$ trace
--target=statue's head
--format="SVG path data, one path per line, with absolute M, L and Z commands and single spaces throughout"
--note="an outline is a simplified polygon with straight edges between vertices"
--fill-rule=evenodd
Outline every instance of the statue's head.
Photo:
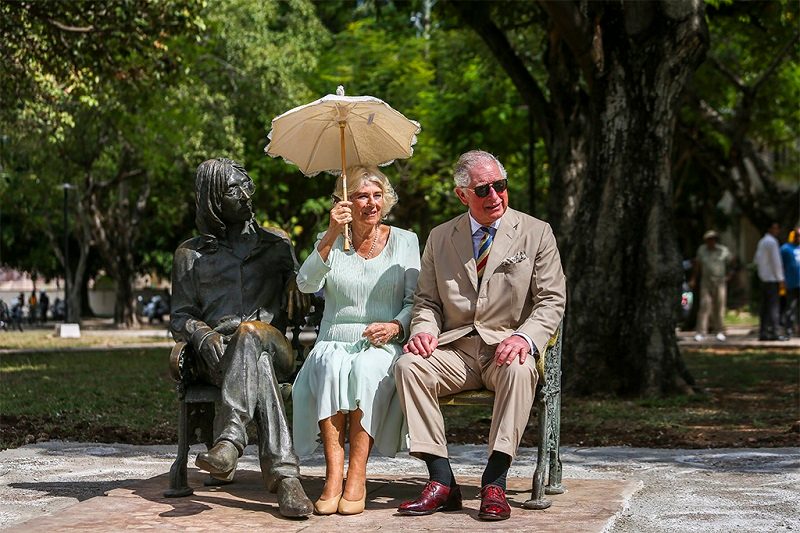
M 253 183 L 244 167 L 232 160 L 224 158 L 217 158 L 205 161 L 197 168 L 195 185 L 196 199 L 196 225 L 201 233 L 219 238 L 224 238 L 227 224 L 242 224 L 253 218 L 252 204 L 250 198 L 254 189 Z

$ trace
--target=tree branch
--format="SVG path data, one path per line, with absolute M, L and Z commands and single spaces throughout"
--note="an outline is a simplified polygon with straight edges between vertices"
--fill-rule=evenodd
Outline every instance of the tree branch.
M 707 59 L 712 66 L 731 81 L 738 89 L 742 91 L 746 91 L 747 87 L 743 80 L 737 75 L 720 62 L 714 57 L 708 57 Z
M 545 1 L 541 0 L 540 4 L 547 13 L 572 52 L 585 77 L 587 84 L 591 85 L 595 67 L 602 63 L 601 48 L 595 49 L 593 41 L 593 33 L 591 23 L 583 15 L 574 2 L 570 1 Z
M 75 33 L 91 33 L 94 29 L 93 25 L 82 27 L 72 26 L 64 24 L 54 19 L 48 18 L 47 21 L 52 25 L 63 31 Z
M 793 36 L 779 52 L 774 57 L 771 63 L 764 72 L 762 72 L 758 79 L 751 87 L 751 91 L 755 93 L 759 90 L 760 86 L 769 78 L 783 61 L 790 50 L 792 50 L 795 44 L 800 37 L 800 33 L 796 32 Z
M 548 101 L 539 86 L 509 42 L 505 35 L 493 22 L 486 2 L 453 2 L 452 5 L 462 20 L 480 36 L 513 82 L 526 104 L 530 107 L 540 134 L 548 145 L 552 142 L 552 134 L 550 127 L 550 113 Z

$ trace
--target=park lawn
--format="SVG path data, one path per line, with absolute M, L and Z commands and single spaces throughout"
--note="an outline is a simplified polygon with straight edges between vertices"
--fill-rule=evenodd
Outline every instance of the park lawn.
M 14 447 L 30 442 L 54 439 L 81 441 L 143 443 L 166 443 L 175 441 L 178 403 L 176 399 L 174 383 L 168 373 L 168 349 L 160 348 L 104 351 L 79 351 L 5 355 L 0 356 L 0 448 Z
M 39 329 L 33 330 L 0 332 L 0 349 L 12 349 L 17 350 L 21 349 L 34 350 L 91 347 L 114 347 L 126 344 L 142 344 L 161 343 L 172 340 L 167 335 L 165 330 L 152 330 L 152 334 L 137 336 L 122 335 L 116 334 L 112 331 L 83 331 L 79 338 L 63 338 L 57 337 L 51 332 Z
M 622 399 L 610 397 L 563 398 L 562 421 L 562 445 L 599 446 L 612 445 L 670 447 L 795 446 L 800 444 L 798 429 L 800 397 L 800 352 L 708 350 L 685 351 L 686 362 L 704 393 L 659 399 Z M 0 448 L 16 447 L 31 442 L 53 439 L 141 444 L 176 443 L 177 400 L 167 366 L 167 349 L 145 349 L 0 355 Z M 448 408 L 448 437 L 451 442 L 481 443 L 486 441 L 491 413 L 489 408 Z M 523 446 L 535 445 L 535 418 L 523 440 Z
M 622 446 L 676 448 L 800 446 L 800 351 L 784 351 L 703 349 L 683 352 L 686 363 L 701 390 L 700 394 L 655 398 L 624 399 L 610 396 L 577 397 L 563 396 L 562 401 L 561 444 L 572 446 Z M 448 418 L 448 439 L 452 441 L 487 442 L 491 413 L 489 408 L 452 407 Z M 521 444 L 533 447 L 536 443 L 536 418 L 532 419 Z

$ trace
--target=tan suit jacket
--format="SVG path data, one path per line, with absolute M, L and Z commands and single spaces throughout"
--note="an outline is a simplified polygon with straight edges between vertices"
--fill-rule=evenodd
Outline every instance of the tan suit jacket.
M 421 270 L 417 286 L 410 334 L 427 333 L 437 337 L 440 345 L 452 342 L 476 330 L 486 344 L 496 345 L 517 331 L 528 334 L 540 354 L 562 319 L 566 300 L 566 283 L 555 238 L 548 223 L 509 208 L 502 218 L 495 236 L 482 282 L 479 288 L 469 217 L 465 213 L 433 229 L 428 238 L 421 263 Z

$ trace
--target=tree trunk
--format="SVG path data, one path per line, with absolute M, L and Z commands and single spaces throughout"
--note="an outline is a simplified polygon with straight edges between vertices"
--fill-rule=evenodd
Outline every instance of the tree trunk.
M 150 191 L 147 175 L 142 169 L 132 169 L 132 156 L 129 148 L 124 142 L 121 151 L 117 174 L 111 182 L 101 184 L 96 182 L 89 168 L 86 174 L 86 181 L 92 185 L 86 188 L 89 192 L 85 197 L 85 209 L 90 215 L 94 239 L 108 273 L 116 283 L 114 314 L 114 322 L 116 326 L 129 328 L 138 324 L 133 293 L 133 285 L 136 272 L 136 260 L 134 254 L 139 223 L 146 209 Z M 133 182 L 138 178 L 138 183 Z
M 645 395 L 687 391 L 692 380 L 684 366 L 677 345 L 675 330 L 681 273 L 671 211 L 671 148 L 679 96 L 707 47 L 702 9 L 688 4 L 646 3 L 588 5 L 599 10 L 594 15 L 602 40 L 602 71 L 592 78 L 586 133 L 588 162 L 580 193 L 574 198 L 576 218 L 570 234 L 579 236 L 566 247 L 564 258 L 570 290 L 567 317 L 565 361 L 571 387 L 580 392 L 606 390 Z
M 521 58 L 533 55 L 529 49 L 518 54 L 491 18 L 492 3 L 455 2 L 453 6 L 461 18 L 481 36 L 535 114 L 538 129 L 547 146 L 550 171 L 549 217 L 557 236 L 568 281 L 564 362 L 566 387 L 581 393 L 613 391 L 634 394 L 664 394 L 678 390 L 687 392 L 692 381 L 681 360 L 675 333 L 680 281 L 680 262 L 672 223 L 670 155 L 679 95 L 707 49 L 708 39 L 702 3 L 688 1 L 642 2 L 539 2 L 548 17 L 548 48 L 545 60 L 549 75 L 547 100 Z

